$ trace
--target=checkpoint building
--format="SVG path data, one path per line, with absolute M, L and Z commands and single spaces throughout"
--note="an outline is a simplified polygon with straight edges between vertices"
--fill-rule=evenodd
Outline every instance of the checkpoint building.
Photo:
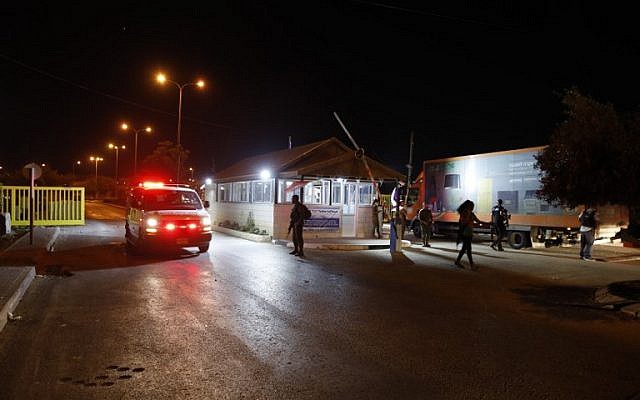
M 209 201 L 213 228 L 220 226 L 250 226 L 275 239 L 284 239 L 287 235 L 292 196 L 297 194 L 312 212 L 312 217 L 305 222 L 305 237 L 337 237 L 366 238 L 372 237 L 372 221 L 371 204 L 376 195 L 376 186 L 385 181 L 396 181 L 404 179 L 403 175 L 373 159 L 356 153 L 335 137 L 325 140 L 244 159 L 215 174 L 211 184 L 205 186 L 205 199 Z M 375 182 L 371 180 L 363 159 L 365 158 Z

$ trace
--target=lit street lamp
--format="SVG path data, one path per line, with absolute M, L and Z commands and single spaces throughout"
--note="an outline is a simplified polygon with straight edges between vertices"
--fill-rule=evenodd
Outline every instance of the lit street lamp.
M 101 157 L 97 157 L 91 156 L 89 159 L 90 161 L 95 162 L 95 176 L 96 184 L 95 195 L 95 199 L 97 199 L 98 195 L 98 162 L 104 161 L 105 160 Z
M 76 164 L 77 166 L 81 165 L 81 161 L 77 160 L 79 161 L 74 162 L 72 166 L 72 174 L 75 179 L 76 174 L 75 173 Z
M 170 80 L 162 73 L 158 73 L 156 76 L 156 80 L 161 84 L 168 82 L 176 86 L 179 90 L 178 117 L 177 139 L 178 155 L 177 176 L 176 183 L 179 183 L 180 179 L 180 169 L 181 147 L 181 121 L 183 89 L 188 86 L 197 86 L 198 88 L 202 88 L 206 85 L 203 80 L 199 80 L 196 82 L 191 82 L 183 84 L 180 84 L 174 81 Z
M 115 149 L 115 176 L 116 186 L 118 183 L 118 174 L 119 154 L 119 149 L 123 149 L 124 150 L 126 148 L 125 145 L 117 146 L 110 143 L 109 146 L 108 144 L 109 149 Z
M 138 144 L 138 133 L 143 132 L 151 133 L 152 129 L 150 126 L 140 129 L 136 129 L 131 127 L 126 123 L 122 123 L 121 125 L 121 129 L 123 130 L 127 130 L 131 129 L 135 134 L 134 157 L 134 174 L 132 175 L 136 176 L 137 174 L 137 164 Z

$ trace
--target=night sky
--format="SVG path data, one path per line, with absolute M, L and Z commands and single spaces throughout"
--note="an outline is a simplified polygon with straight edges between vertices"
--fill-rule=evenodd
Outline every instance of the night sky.
M 59 5 L 37 8 L 2 8 L 0 66 L 2 76 L 0 165 L 10 170 L 32 161 L 43 162 L 63 172 L 70 172 L 75 159 L 86 163 L 89 155 L 105 156 L 104 174 L 112 170 L 115 158 L 106 143 L 123 143 L 133 149 L 133 136 L 121 132 L 118 125 L 125 120 L 138 128 L 150 123 L 156 129 L 151 137 L 140 137 L 139 161 L 152 151 L 160 140 L 176 141 L 177 88 L 155 84 L 154 74 L 161 70 L 178 83 L 206 79 L 205 91 L 189 87 L 184 92 L 182 144 L 193 153 L 188 163 L 200 178 L 248 156 L 287 148 L 289 135 L 296 146 L 334 136 L 350 144 L 332 114 L 335 110 L 367 154 L 404 173 L 408 157 L 410 131 L 415 131 L 414 169 L 421 169 L 421 160 L 546 144 L 553 128 L 562 118 L 560 94 L 571 85 L 624 111 L 637 108 L 640 89 L 640 37 L 635 10 L 602 6 L 585 6 L 578 2 L 533 2 L 529 5 L 462 2 L 386 1 L 308 1 L 288 2 L 240 0 L 186 8 L 155 6 L 100 9 L 95 7 L 60 9 Z M 122 174 L 132 169 L 132 152 L 120 152 Z

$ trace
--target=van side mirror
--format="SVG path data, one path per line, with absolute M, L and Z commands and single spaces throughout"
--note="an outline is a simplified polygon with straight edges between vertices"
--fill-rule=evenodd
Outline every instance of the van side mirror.
M 207 209 L 210 207 L 210 204 L 208 200 L 205 200 L 204 203 L 204 208 Z

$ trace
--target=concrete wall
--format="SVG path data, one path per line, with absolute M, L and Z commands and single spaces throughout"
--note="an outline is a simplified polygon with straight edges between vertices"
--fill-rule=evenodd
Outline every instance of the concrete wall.
M 287 230 L 289 223 L 289 217 L 292 206 L 291 204 L 276 204 L 274 212 L 274 226 L 273 235 L 274 239 L 285 239 L 287 236 Z M 356 238 L 373 238 L 372 221 L 372 214 L 370 206 L 359 206 L 357 212 Z M 342 237 L 342 220 L 340 230 L 304 230 L 304 238 L 327 238 Z M 306 205 L 313 211 L 314 205 Z M 290 234 L 288 239 L 291 239 Z
M 241 226 L 246 225 L 249 213 L 252 212 L 255 224 L 258 228 L 266 230 L 268 235 L 273 235 L 273 221 L 274 219 L 273 204 L 269 203 L 228 203 L 212 202 L 208 211 L 211 216 L 213 225 L 217 225 L 227 220 L 232 223 L 236 222 Z

